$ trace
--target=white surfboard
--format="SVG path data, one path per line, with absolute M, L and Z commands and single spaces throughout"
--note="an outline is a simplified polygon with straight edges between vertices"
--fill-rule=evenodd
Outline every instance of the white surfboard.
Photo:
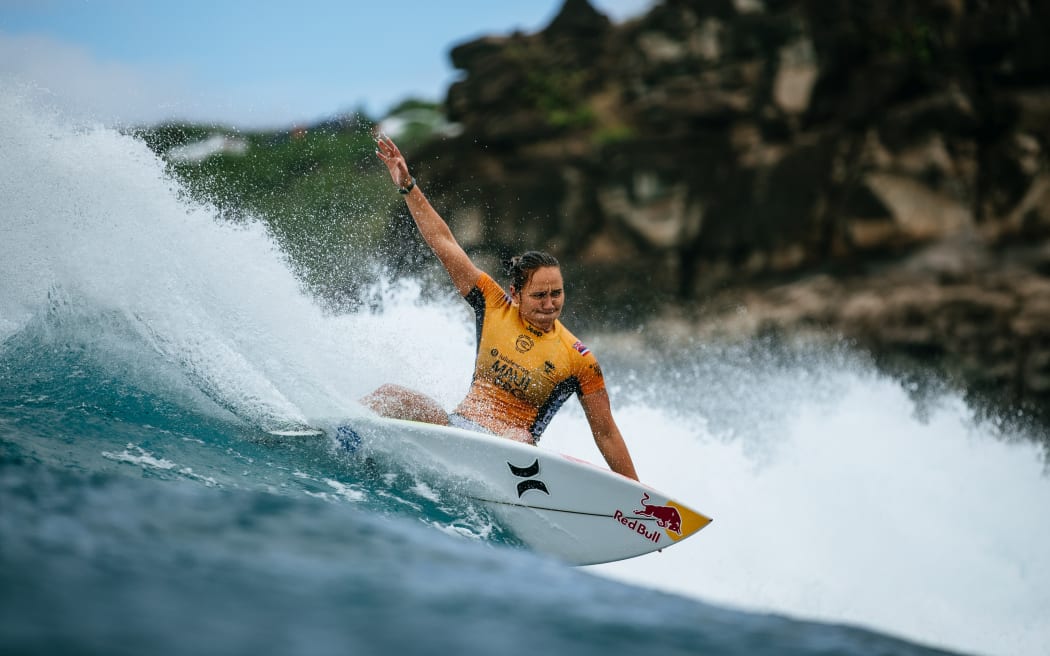
M 626 559 L 668 547 L 690 536 L 710 523 L 711 519 L 656 490 L 602 467 L 543 448 L 466 430 L 409 421 L 364 416 L 349 420 L 337 431 L 345 449 L 381 452 L 404 462 L 440 469 L 454 478 L 453 486 L 457 493 L 484 504 L 523 542 L 533 549 L 580 566 Z

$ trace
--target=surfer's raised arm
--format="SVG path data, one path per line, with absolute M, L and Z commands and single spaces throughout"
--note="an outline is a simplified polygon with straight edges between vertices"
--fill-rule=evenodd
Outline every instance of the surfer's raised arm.
M 466 296 L 474 287 L 481 273 L 457 241 L 446 223 L 429 202 L 409 172 L 406 161 L 396 145 L 389 137 L 379 133 L 376 138 L 377 147 L 376 154 L 387 167 L 393 181 L 405 198 L 406 203 L 421 235 L 437 256 L 449 274 L 454 285 L 461 295 Z

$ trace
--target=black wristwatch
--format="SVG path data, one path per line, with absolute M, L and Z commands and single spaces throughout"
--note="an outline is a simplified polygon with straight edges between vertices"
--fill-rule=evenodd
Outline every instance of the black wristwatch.
M 414 178 L 410 176 L 409 182 L 407 186 L 398 188 L 399 193 L 404 195 L 410 193 L 415 186 L 416 182 Z

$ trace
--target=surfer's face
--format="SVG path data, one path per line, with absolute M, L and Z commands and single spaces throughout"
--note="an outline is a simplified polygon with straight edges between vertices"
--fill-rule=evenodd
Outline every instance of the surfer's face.
M 559 267 L 543 267 L 534 271 L 531 277 L 520 291 L 512 288 L 513 301 L 518 305 L 521 316 L 530 323 L 544 332 L 552 330 L 555 322 L 560 316 L 564 302 L 564 287 L 562 275 Z

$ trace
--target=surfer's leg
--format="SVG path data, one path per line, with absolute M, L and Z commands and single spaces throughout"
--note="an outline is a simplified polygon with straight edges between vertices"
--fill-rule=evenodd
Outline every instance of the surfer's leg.
M 517 428 L 511 428 L 504 430 L 501 434 L 501 436 L 512 440 L 532 445 L 536 445 L 537 441 L 535 437 L 528 430 Z
M 386 384 L 360 400 L 362 404 L 384 417 L 410 420 L 441 425 L 449 425 L 448 415 L 437 402 L 428 396 L 410 389 L 398 385 Z

